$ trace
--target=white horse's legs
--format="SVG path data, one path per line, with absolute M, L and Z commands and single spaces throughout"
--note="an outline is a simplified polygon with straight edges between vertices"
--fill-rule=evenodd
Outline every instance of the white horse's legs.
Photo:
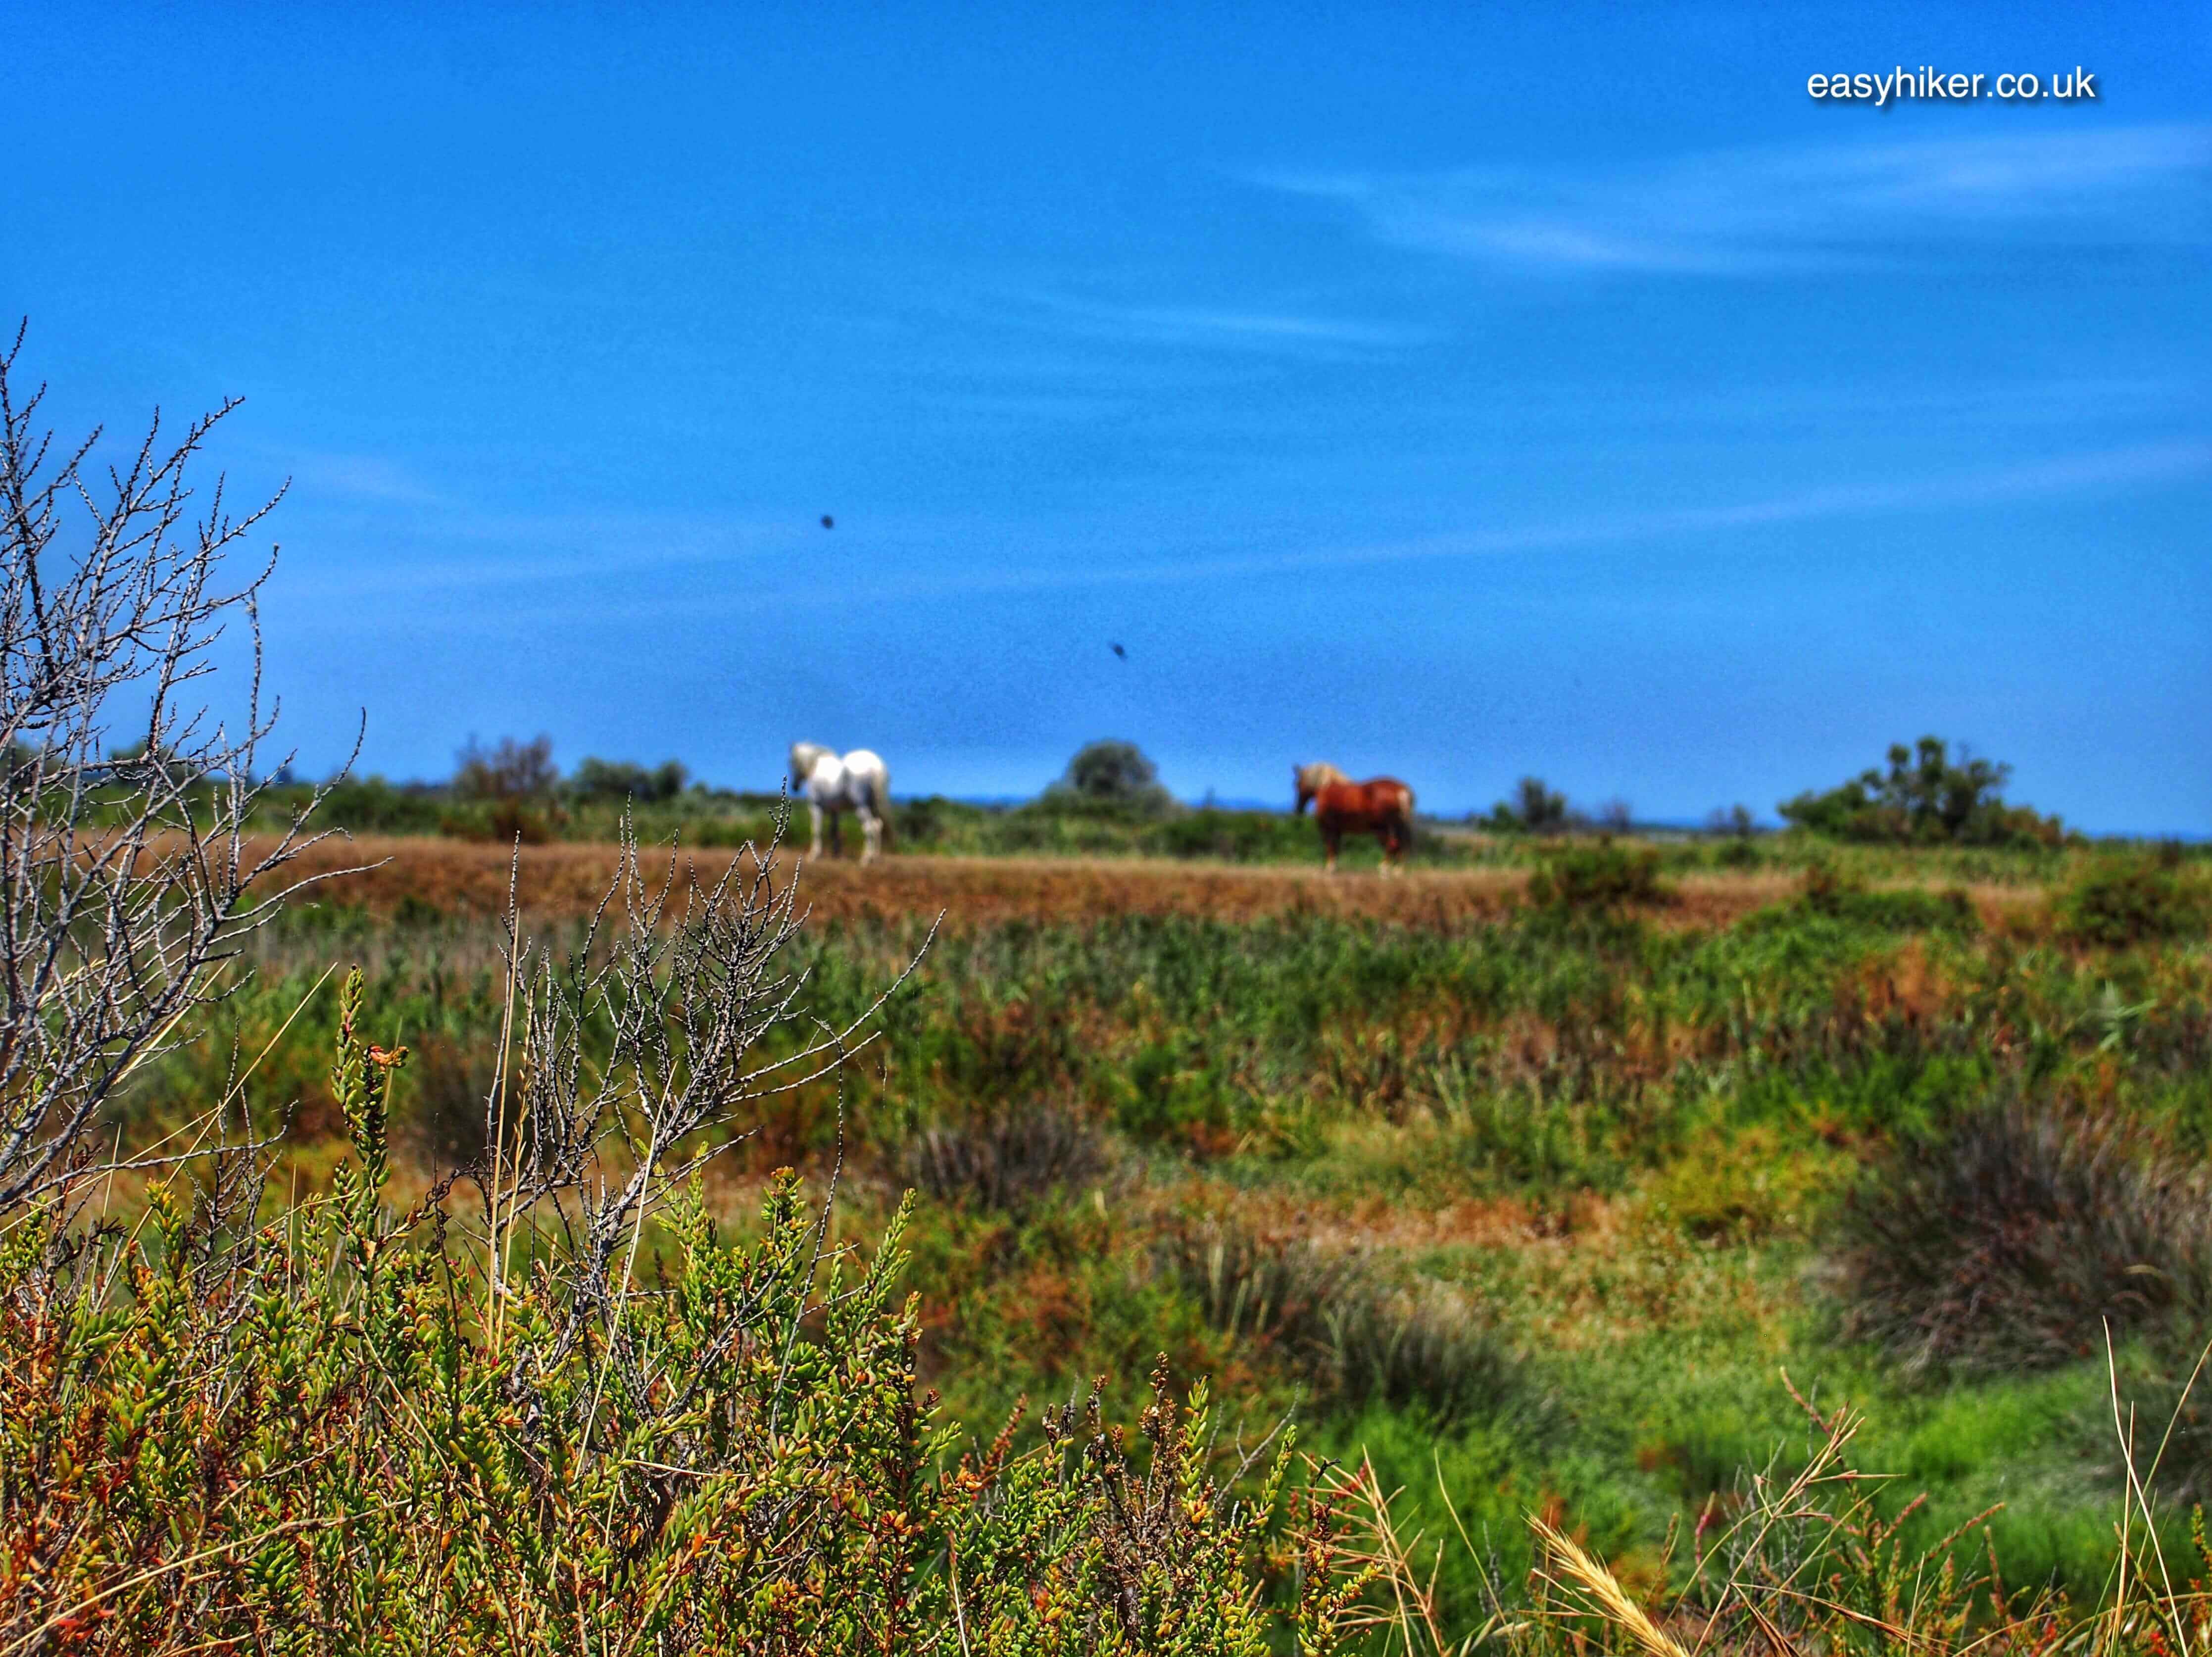
M 819 803 L 809 800 L 809 807 L 811 831 L 811 847 L 809 856 L 819 858 L 822 847 L 823 812 Z
M 864 835 L 864 847 L 860 859 L 863 865 L 872 862 L 880 854 L 883 820 L 865 806 L 857 806 L 855 810 L 860 820 Z

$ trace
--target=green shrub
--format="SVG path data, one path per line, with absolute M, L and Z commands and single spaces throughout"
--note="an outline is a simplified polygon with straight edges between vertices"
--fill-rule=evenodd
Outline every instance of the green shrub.
M 1148 838 L 1155 848 L 1175 857 L 1217 857 L 1232 862 L 1253 861 L 1263 857 L 1293 855 L 1307 851 L 1312 833 L 1304 823 L 1265 813 L 1206 807 L 1177 815 L 1161 824 Z
M 1207 1052 L 1207 1044 L 1194 1033 L 1178 1032 L 1170 1037 L 1147 1041 L 1121 1056 L 1104 1082 L 1118 1126 L 1134 1139 L 1146 1143 L 1180 1142 L 1190 1149 L 1212 1151 L 1227 1148 L 1247 1102 L 1226 1065 Z
M 378 775 L 361 780 L 342 780 L 330 785 L 320 811 L 331 823 L 357 834 L 427 835 L 438 832 L 449 804 L 442 794 L 426 788 L 394 786 Z M 298 798 L 290 804 L 306 800 L 311 790 L 289 791 Z
M 496 1048 L 460 1042 L 442 1033 L 431 1033 L 415 1042 L 407 1088 L 394 1122 L 395 1138 L 433 1174 L 478 1166 L 488 1148 L 490 1132 L 485 1111 L 496 1087 Z
M 635 1292 L 625 1263 L 568 1248 L 514 1206 L 519 1190 L 494 1176 L 486 1222 L 505 1221 L 507 1246 L 477 1251 L 443 1190 L 402 1217 L 386 1208 L 385 1089 L 403 1057 L 366 1044 L 359 974 L 348 985 L 333 1086 L 351 1133 L 331 1193 L 257 1226 L 262 1172 L 240 1152 L 222 1157 L 199 1199 L 176 1181 L 155 1187 L 145 1227 L 74 1231 L 58 1203 L 21 1214 L 0 1237 L 0 1526 L 11 1563 L 0 1574 L 0 1636 L 12 1648 L 166 1657 L 215 1650 L 764 1654 L 975 1649 L 1078 1654 L 1107 1649 L 1259 1657 L 1296 1630 L 1302 1651 L 1340 1650 L 1344 1606 L 1359 1582 L 1341 1570 L 1323 1518 L 1280 1520 L 1287 1442 L 1256 1494 L 1216 1478 L 1203 1387 L 1182 1407 L 1158 1370 L 1134 1460 L 1098 1405 L 1048 1412 L 1044 1444 L 1016 1455 L 1008 1438 L 962 1456 L 917 1387 L 917 1308 L 896 1302 L 902 1212 L 867 1261 L 827 1245 L 829 1218 L 787 1174 L 769 1187 L 754 1238 L 726 1240 L 705 1214 L 696 1183 L 661 1212 L 659 1291 Z M 1266 1593 L 1266 1560 L 1296 1563 L 1283 1595 Z
M 1110 808 L 1139 816 L 1162 816 L 1175 809 L 1172 796 L 1158 781 L 1156 765 L 1132 742 L 1105 738 L 1085 745 L 1072 758 L 1063 776 L 1048 787 L 1046 800 Z
M 1887 752 L 1888 770 L 1869 769 L 1833 790 L 1806 792 L 1779 804 L 1780 813 L 1787 822 L 1818 835 L 1837 839 L 1881 842 L 2035 847 L 2060 845 L 2067 836 L 2061 822 L 2024 806 L 2008 805 L 2001 796 L 2011 768 L 1961 753 L 1954 762 L 1944 739 L 1927 735 L 1912 747 L 1893 744 Z
M 588 756 L 580 762 L 567 786 L 578 797 L 642 803 L 659 803 L 672 800 L 683 792 L 689 780 L 688 767 L 672 758 L 653 768 L 632 762 L 612 762 Z
M 1740 1243 L 1803 1234 L 1823 1211 L 1849 1163 L 1840 1154 L 1825 1148 L 1802 1150 L 1788 1147 L 1774 1127 L 1762 1123 L 1729 1137 L 1711 1132 L 1656 1174 L 1646 1187 L 1656 1212 L 1663 1220 L 1702 1240 Z
M 1627 906 L 1662 904 L 1672 901 L 1673 890 L 1659 877 L 1659 852 L 1649 847 L 1622 847 L 1606 835 L 1593 843 L 1569 845 L 1549 853 L 1528 883 L 1529 898 L 1540 907 L 1576 912 L 1611 910 Z
M 1731 837 L 1720 843 L 1712 852 L 1712 860 L 1717 866 L 1739 870 L 1758 867 L 1763 860 L 1758 847 L 1749 837 Z
M 1808 865 L 1802 880 L 1798 906 L 1806 912 L 1875 929 L 1907 932 L 1946 931 L 1972 932 L 1980 929 L 1980 918 L 1967 891 L 1954 886 L 1936 894 L 1913 888 L 1869 890 L 1861 881 L 1839 872 L 1832 863 L 1822 858 Z
M 2053 906 L 2061 935 L 2073 943 L 2115 949 L 2204 932 L 2208 906 L 2202 893 L 2184 883 L 2172 863 L 2131 859 L 2101 859 L 2057 895 Z
M 945 832 L 946 803 L 940 795 L 895 802 L 892 810 L 893 827 L 896 841 L 912 850 L 935 844 Z

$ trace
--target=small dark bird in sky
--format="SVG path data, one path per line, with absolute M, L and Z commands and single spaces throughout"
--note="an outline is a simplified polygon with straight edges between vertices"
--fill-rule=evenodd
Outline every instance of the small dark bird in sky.
M 821 516 L 820 520 L 821 526 L 826 530 L 834 529 L 834 519 L 832 515 L 824 513 Z
M 1118 642 L 1113 642 L 1110 646 L 1114 654 L 1118 658 L 1126 660 L 1127 653 L 1123 646 Z

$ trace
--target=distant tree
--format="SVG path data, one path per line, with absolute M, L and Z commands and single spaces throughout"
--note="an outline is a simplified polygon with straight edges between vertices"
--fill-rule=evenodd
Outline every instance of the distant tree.
M 682 793 L 689 780 L 688 768 L 673 758 L 652 769 L 634 762 L 609 761 L 588 756 L 580 762 L 568 785 L 580 796 L 630 799 L 649 803 L 665 802 Z
M 561 780 L 552 759 L 552 738 L 543 733 L 526 744 L 510 737 L 501 738 L 495 749 L 483 750 L 473 737 L 458 756 L 453 785 L 456 792 L 470 798 L 507 802 L 550 795 Z
M 1609 833 L 1625 833 L 1633 825 L 1632 807 L 1626 800 L 1615 798 L 1605 802 L 1598 807 L 1596 815 L 1599 824 Z
M 1706 833 L 1715 836 L 1732 836 L 1738 839 L 1749 839 L 1756 830 L 1756 819 L 1748 807 L 1740 803 L 1728 808 L 1717 808 L 1708 815 L 1705 824 Z
M 1911 747 L 1894 744 L 1887 752 L 1888 769 L 1870 768 L 1837 789 L 1808 792 L 1779 804 L 1785 821 L 1816 834 L 1844 840 L 1919 843 L 1998 844 L 2016 843 L 2057 845 L 2065 837 L 2062 823 L 2026 807 L 2008 805 L 2002 797 L 2012 768 L 1970 755 L 1962 746 L 1954 762 L 1945 740 L 1929 735 Z
M 1172 798 L 1158 780 L 1156 765 L 1132 742 L 1108 739 L 1089 743 L 1071 759 L 1064 775 L 1047 791 L 1049 797 L 1158 813 L 1172 807 Z
M 1501 832 L 1553 833 L 1568 826 L 1569 809 L 1565 796 L 1548 788 L 1540 777 L 1528 776 L 1522 779 L 1511 800 L 1498 803 L 1490 814 L 1489 825 Z

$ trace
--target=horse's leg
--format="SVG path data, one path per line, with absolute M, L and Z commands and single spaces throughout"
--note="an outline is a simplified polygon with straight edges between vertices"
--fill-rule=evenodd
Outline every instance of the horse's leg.
M 819 803 L 811 799 L 808 801 L 811 829 L 811 846 L 809 857 L 817 858 L 821 855 L 823 812 Z
M 864 839 L 864 844 L 860 859 L 863 866 L 874 860 L 879 854 L 882 826 L 881 819 L 866 806 L 855 807 L 860 821 Z
M 1337 859 L 1341 834 L 1324 827 L 1322 835 L 1325 855 L 1324 866 L 1324 874 L 1333 875 L 1336 871 Z
M 830 812 L 830 852 L 833 859 L 842 857 L 842 823 L 843 812 L 842 807 L 832 807 Z

